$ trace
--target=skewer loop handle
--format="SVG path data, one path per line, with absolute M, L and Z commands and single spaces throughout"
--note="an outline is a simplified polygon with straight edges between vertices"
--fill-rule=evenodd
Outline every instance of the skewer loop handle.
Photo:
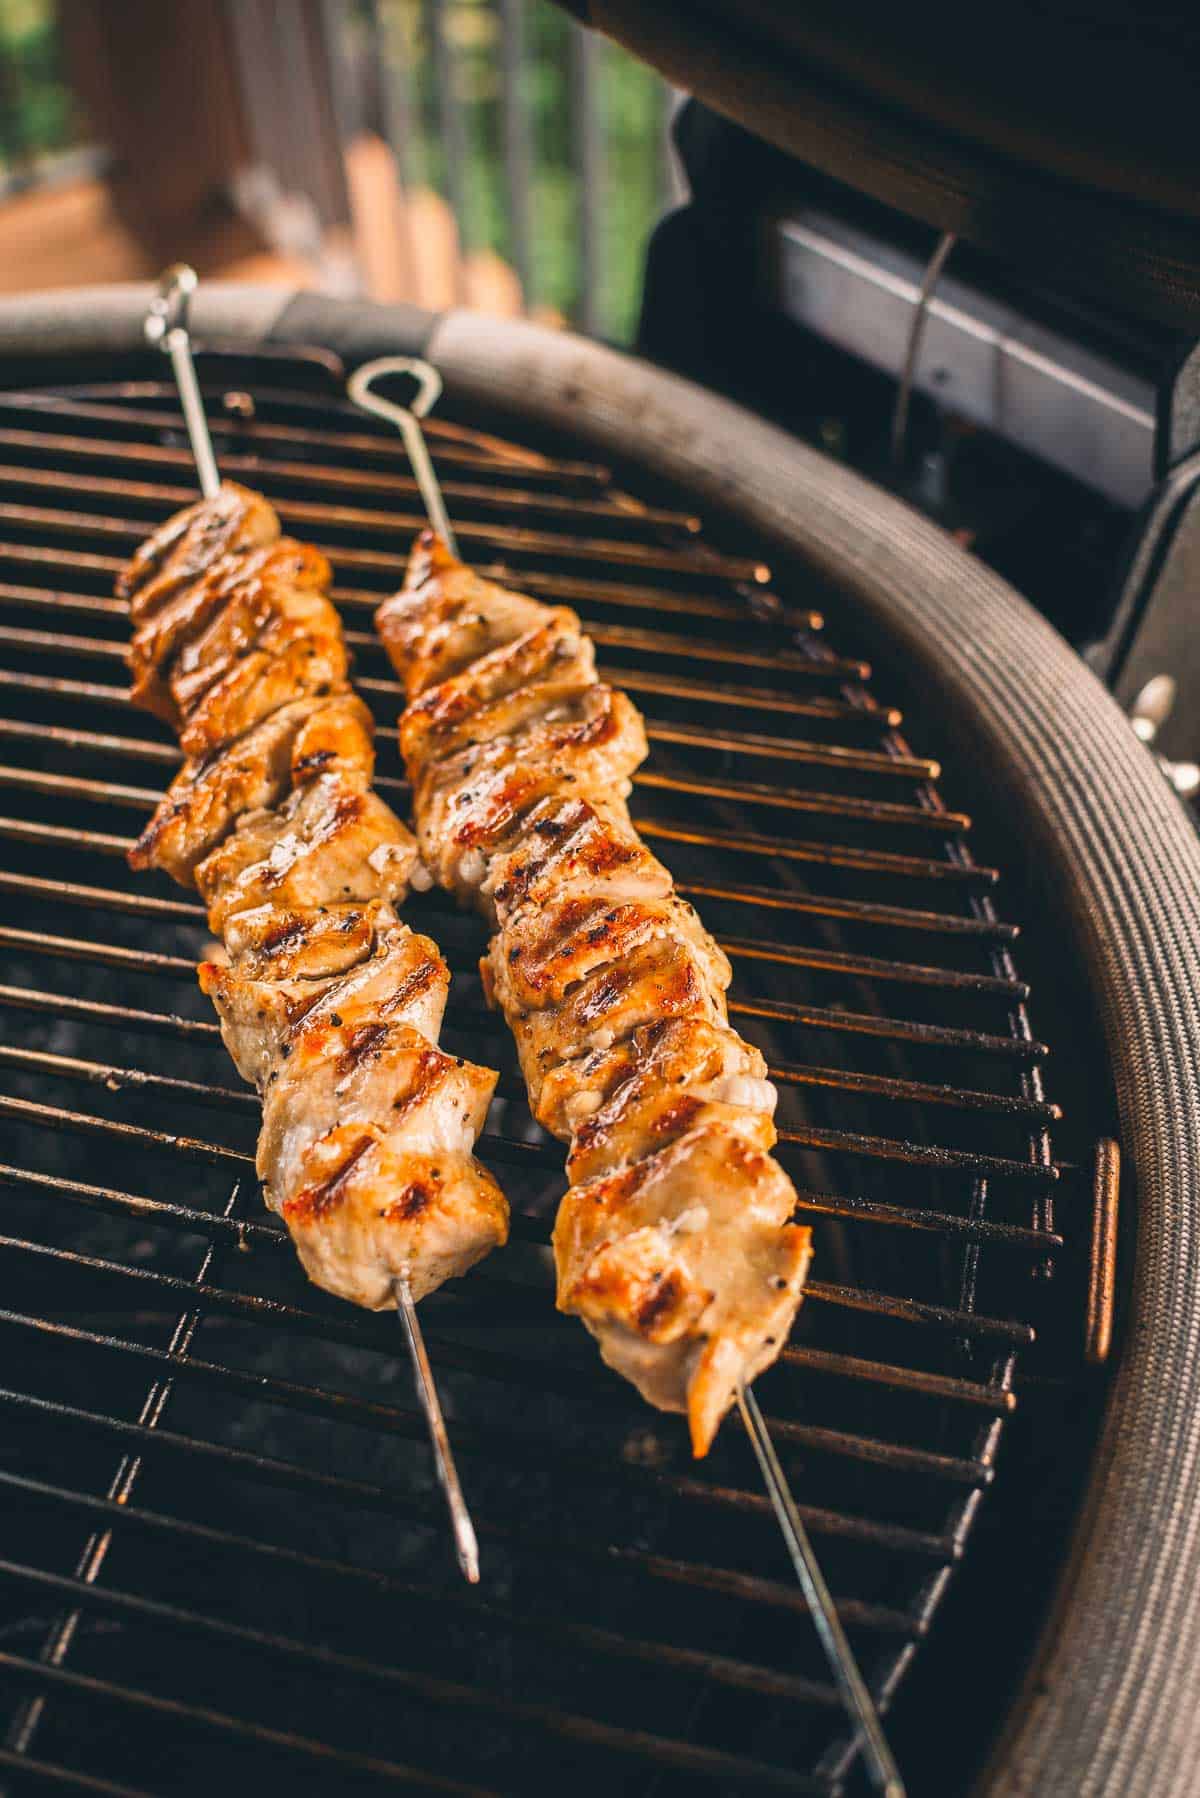
M 375 359 L 359 367 L 348 380 L 347 391 L 352 401 L 361 408 L 394 424 L 402 433 L 430 524 L 453 555 L 458 556 L 457 545 L 439 484 L 419 421 L 428 414 L 443 391 L 442 377 L 434 366 L 423 359 L 397 355 Z M 373 385 L 379 378 L 406 373 L 417 382 L 417 391 L 409 406 L 391 401 L 373 391 Z
M 188 323 L 191 300 L 198 285 L 196 271 L 181 262 L 166 269 L 161 276 L 144 323 L 144 332 L 148 343 L 159 348 L 170 357 L 201 490 L 205 498 L 215 498 L 221 484 L 192 357 Z

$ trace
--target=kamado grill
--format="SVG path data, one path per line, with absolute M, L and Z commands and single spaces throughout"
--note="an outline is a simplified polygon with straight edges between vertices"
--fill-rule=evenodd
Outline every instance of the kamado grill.
M 1186 1765 L 1194 1637 L 1195 1271 L 1197 844 L 1182 808 L 1110 699 L 1054 633 L 1005 584 L 894 500 L 725 402 L 614 353 L 530 327 L 229 289 L 198 296 L 199 371 L 223 474 L 255 486 L 332 558 L 361 690 L 381 722 L 380 792 L 405 809 L 393 724 L 401 699 L 368 621 L 424 520 L 402 444 L 343 401 L 346 372 L 385 351 L 427 355 L 447 385 L 428 435 L 465 555 L 523 591 L 572 605 L 647 718 L 653 754 L 636 787 L 635 818 L 734 958 L 733 1016 L 767 1053 L 781 1091 L 781 1152 L 817 1237 L 813 1276 L 792 1343 L 759 1394 L 857 1655 L 906 1759 L 958 1787 L 1008 1717 L 988 1790 L 1098 1790 L 1131 1752 Z M 514 1200 L 513 1244 L 421 1307 L 485 1558 L 481 1588 L 457 1581 L 422 1423 L 391 1318 L 355 1312 L 307 1286 L 252 1177 L 257 1100 L 237 1083 L 193 974 L 206 937 L 199 905 L 127 872 L 123 853 L 178 762 L 160 729 L 128 706 L 115 571 L 137 542 L 196 491 L 174 388 L 142 340 L 143 290 L 102 290 L 8 307 L 0 318 L 0 651 L 3 1151 L 0 1632 L 4 1789 L 135 1793 L 286 1782 L 291 1791 L 720 1791 L 858 1789 L 854 1742 L 735 1419 L 695 1465 L 681 1430 L 601 1367 L 577 1322 L 553 1314 L 546 1243 L 561 1185 L 561 1151 L 530 1122 L 506 1038 L 478 992 L 482 927 L 435 895 L 412 900 L 455 968 L 446 1042 L 505 1070 L 482 1152 Z M 1118 1134 L 1128 1170 L 1120 1267 L 1125 1317 L 1098 1448 L 1089 1452 L 1114 1306 Z M 1014 1697 L 1057 1578 L 1069 1564 L 1028 1688 Z M 1057 1091 L 1070 1099 L 1056 1160 Z

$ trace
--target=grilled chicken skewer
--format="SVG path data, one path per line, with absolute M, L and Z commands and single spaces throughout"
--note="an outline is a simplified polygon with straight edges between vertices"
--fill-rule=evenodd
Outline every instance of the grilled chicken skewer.
M 411 931 L 396 915 L 418 854 L 410 832 L 372 790 L 374 756 L 371 714 L 350 689 L 340 620 L 327 595 L 332 573 L 320 553 L 282 537 L 274 510 L 256 494 L 227 483 L 215 495 L 171 519 L 136 553 L 117 583 L 131 610 L 133 698 L 174 726 L 188 758 L 129 856 L 135 869 L 154 867 L 199 890 L 226 955 L 200 965 L 201 986 L 214 1002 L 230 1056 L 264 1101 L 257 1165 L 267 1203 L 284 1218 L 309 1277 L 342 1298 L 375 1310 L 393 1305 L 401 1276 L 417 1299 L 474 1263 L 506 1237 L 506 1207 L 496 1184 L 470 1153 L 495 1086 L 496 1073 L 455 1059 L 436 1048 L 450 977 L 435 944 Z
M 631 774 L 647 751 L 639 716 L 623 695 L 595 688 L 590 652 L 574 616 L 480 582 L 461 564 L 419 422 L 442 390 L 438 371 L 419 359 L 387 357 L 359 367 L 349 381 L 350 397 L 402 430 L 433 532 L 416 545 L 405 592 L 379 609 L 379 628 L 410 697 L 428 699 L 413 742 L 419 823 L 446 884 L 501 922 L 483 970 L 495 989 L 527 952 L 515 932 L 542 879 L 557 865 L 564 904 L 592 905 L 592 924 L 566 933 L 571 952 L 584 954 L 584 977 L 602 967 L 610 927 L 633 922 L 628 904 L 643 904 L 645 929 L 626 941 L 653 943 L 670 920 L 712 984 L 707 999 L 718 1020 L 680 1010 L 625 1033 L 606 1020 L 591 1047 L 550 1038 L 541 1053 L 517 1031 L 534 1107 L 548 1094 L 544 1120 L 572 1143 L 572 1164 L 606 1154 L 624 1167 L 590 1195 L 602 1222 L 589 1225 L 575 1185 L 564 1201 L 555 1235 L 560 1305 L 581 1310 L 607 1356 L 660 1405 L 689 1411 L 694 1445 L 703 1453 L 720 1420 L 723 1379 L 728 1375 L 777 1520 L 844 1703 L 858 1730 L 870 1778 L 884 1798 L 904 1798 L 904 1787 L 873 1700 L 846 1637 L 749 1381 L 775 1354 L 794 1317 L 810 1254 L 809 1232 L 788 1225 L 795 1193 L 768 1155 L 774 1098 L 761 1057 L 730 1030 L 724 1013 L 725 960 L 635 834 L 625 804 Z M 453 680 L 555 621 L 569 628 L 549 660 L 575 660 L 580 674 L 541 714 L 544 738 L 536 738 L 537 704 L 522 698 L 536 654 L 522 666 L 518 647 L 488 696 L 512 695 L 509 732 L 488 727 L 442 758 L 435 733 L 461 722 L 472 701 Z M 689 1160 L 707 1123 L 715 1129 L 710 1158 L 738 1161 L 751 1201 L 724 1241 L 709 1241 L 678 1282 L 667 1258 L 714 1225 L 706 1183 Z M 551 945 L 534 970 L 531 1011 L 561 1006 L 576 984 Z M 572 1281 L 593 1271 L 610 1243 L 616 1280 L 593 1314 L 574 1302 Z M 681 1319 L 677 1296 L 700 1265 L 713 1279 L 707 1309 Z M 372 383 L 397 372 L 416 377 L 418 394 L 408 408 L 380 396 Z M 639 1186 L 657 1184 L 658 1204 L 646 1225 L 639 1220 Z M 630 990 L 629 965 L 610 959 L 609 994 Z M 610 1005 L 604 981 L 591 989 L 589 1027 Z M 645 1286 L 640 1251 L 650 1242 L 663 1258 Z M 660 1148 L 669 1142 L 675 1165 L 661 1180 Z M 664 1333 L 655 1314 L 661 1298 L 674 1317 Z M 512 1006 L 515 1029 L 527 1022 L 523 998 Z M 652 1069 L 663 1075 L 668 1091 L 656 1093 Z M 573 1252 L 591 1234 L 584 1259 Z M 503 941 L 511 915 L 515 940 Z
M 657 1407 L 687 1412 L 695 1454 L 703 1456 L 736 1393 L 776 1358 L 790 1331 L 810 1259 L 810 1231 L 791 1223 L 795 1189 L 773 1156 L 775 1095 L 761 1055 L 731 1028 L 726 1015 L 727 959 L 632 827 L 626 802 L 632 774 L 647 752 L 641 717 L 628 697 L 596 680 L 593 648 L 574 612 L 538 603 L 481 579 L 427 531 L 412 552 L 405 588 L 378 609 L 376 624 L 411 702 L 399 725 L 424 864 L 445 887 L 481 909 L 495 932 L 481 967 L 487 988 L 513 1031 L 535 1118 L 569 1144 L 569 1186 L 554 1231 L 559 1307 L 582 1317 L 605 1357 Z
M 268 1202 L 282 1211 L 308 1273 L 319 1285 L 373 1307 L 397 1305 L 464 1575 L 473 1584 L 480 1578 L 478 1547 L 417 1313 L 415 1300 L 507 1240 L 508 1207 L 497 1185 L 471 1154 L 497 1080 L 495 1072 L 444 1055 L 436 1046 L 449 975 L 434 943 L 409 931 L 394 913 L 416 859 L 412 836 L 371 791 L 374 723 L 350 690 L 340 621 L 329 600 L 330 569 L 319 552 L 280 539 L 279 521 L 264 500 L 220 481 L 191 355 L 186 319 L 196 273 L 180 264 L 165 273 L 144 324 L 146 338 L 170 356 L 204 501 L 176 517 L 134 557 L 119 582 L 136 625 L 129 655 L 136 699 L 177 727 L 188 762 L 130 857 L 135 866 L 159 865 L 203 892 L 227 957 L 200 970 L 238 1068 L 265 1096 L 257 1163 Z

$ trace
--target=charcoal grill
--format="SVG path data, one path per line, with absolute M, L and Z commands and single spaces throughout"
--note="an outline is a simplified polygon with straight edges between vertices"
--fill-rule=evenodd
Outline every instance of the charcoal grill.
M 345 368 L 387 350 L 429 355 L 448 391 L 429 435 L 465 554 L 486 571 L 581 610 L 612 677 L 647 713 L 652 750 L 634 813 L 733 955 L 738 1026 L 764 1045 L 782 1090 L 783 1153 L 817 1233 L 816 1274 L 793 1343 L 759 1390 L 856 1651 L 885 1708 L 921 1660 L 991 1484 L 1041 1314 L 1071 1297 L 1052 1260 L 1091 1241 L 1090 1354 L 1106 1352 L 1116 1208 L 1114 1151 L 1083 1167 L 1056 1162 L 1038 1040 L 991 862 L 975 857 L 960 797 L 1006 808 L 1012 862 L 1041 862 L 1055 929 L 1092 984 L 1137 1190 L 1127 1325 L 1068 1589 L 989 1779 L 1017 1791 L 1032 1764 L 1054 1779 L 1139 1719 L 1149 1741 L 1194 1665 L 1162 1660 L 1197 1565 L 1189 1517 L 1165 1501 L 1197 1441 L 1194 1244 L 1197 847 L 1184 814 L 1102 690 L 1013 592 L 896 503 L 728 405 L 596 346 L 522 326 L 220 289 L 199 300 L 200 370 L 223 472 L 264 488 L 288 527 L 331 554 L 363 692 L 383 723 L 380 790 L 405 804 L 391 726 L 400 695 L 369 630 L 370 608 L 396 585 L 421 508 L 401 447 L 341 401 Z M 353 1313 L 306 1286 L 252 1179 L 256 1101 L 237 1087 L 193 975 L 205 928 L 193 900 L 128 874 L 122 853 L 177 762 L 160 729 L 128 708 L 114 570 L 150 527 L 191 496 L 195 478 L 172 387 L 139 340 L 147 293 L 129 288 L 13 305 L 0 313 L 0 786 L 2 1190 L 0 1661 L 3 1789 L 144 1793 L 285 1778 L 293 1791 L 421 1790 L 842 1791 L 858 1777 L 846 1727 L 736 1424 L 693 1466 L 677 1422 L 646 1411 L 552 1307 L 546 1249 L 562 1156 L 529 1121 L 515 1069 L 474 977 L 480 928 L 433 896 L 413 904 L 456 970 L 446 1039 L 504 1068 L 483 1151 L 514 1198 L 514 1247 L 423 1308 L 486 1561 L 479 1594 L 460 1588 L 393 1320 Z M 905 725 L 889 694 L 888 657 L 929 709 Z M 850 631 L 883 644 L 884 672 L 833 645 Z M 943 799 L 934 751 L 953 753 L 954 802 Z M 1022 1553 L 1002 1531 L 991 1556 Z

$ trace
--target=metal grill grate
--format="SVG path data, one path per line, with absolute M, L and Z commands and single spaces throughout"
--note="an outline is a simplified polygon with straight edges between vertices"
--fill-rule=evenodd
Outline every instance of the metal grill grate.
M 504 1069 L 483 1149 L 514 1198 L 514 1246 L 422 1308 L 481 1538 L 486 1576 L 478 1596 L 459 1586 L 393 1320 L 354 1313 L 306 1287 L 252 1180 L 255 1097 L 237 1088 L 193 974 L 205 927 L 196 903 L 127 874 L 122 853 L 178 758 L 124 692 L 125 609 L 110 596 L 114 570 L 150 526 L 191 496 L 191 462 L 169 389 L 142 379 L 0 394 L 0 859 L 2 1389 L 0 1687 L 11 1718 L 0 1760 L 12 1789 L 188 1792 L 285 1773 L 293 1790 L 529 1790 L 568 1776 L 577 1791 L 838 1790 L 852 1759 L 846 1728 L 735 1421 L 695 1466 L 678 1422 L 647 1411 L 599 1362 L 578 1324 L 553 1315 L 547 1244 L 562 1155 L 531 1123 L 503 1032 L 484 1010 L 475 973 L 481 929 L 434 896 L 412 904 L 456 969 L 446 1040 Z M 969 821 L 939 799 L 936 765 L 912 753 L 862 663 L 827 649 L 816 613 L 774 593 L 758 559 L 708 547 L 688 513 L 631 499 L 602 468 L 547 457 L 442 419 L 429 432 L 465 551 L 490 572 L 581 610 L 608 674 L 646 711 L 653 754 L 637 785 L 636 820 L 731 952 L 738 1026 L 764 1047 L 781 1088 L 782 1153 L 817 1231 L 817 1271 L 792 1344 L 758 1389 L 863 1668 L 885 1705 L 930 1626 L 993 1470 L 1034 1273 L 1055 1246 L 1048 1105 L 1006 925 L 965 842 Z M 321 390 L 321 359 L 272 357 L 251 368 L 249 395 L 206 382 L 224 472 L 262 487 L 289 526 L 331 553 L 363 691 L 383 723 L 380 790 L 405 805 L 391 725 L 400 700 L 365 616 L 396 583 L 420 507 L 400 449 Z

